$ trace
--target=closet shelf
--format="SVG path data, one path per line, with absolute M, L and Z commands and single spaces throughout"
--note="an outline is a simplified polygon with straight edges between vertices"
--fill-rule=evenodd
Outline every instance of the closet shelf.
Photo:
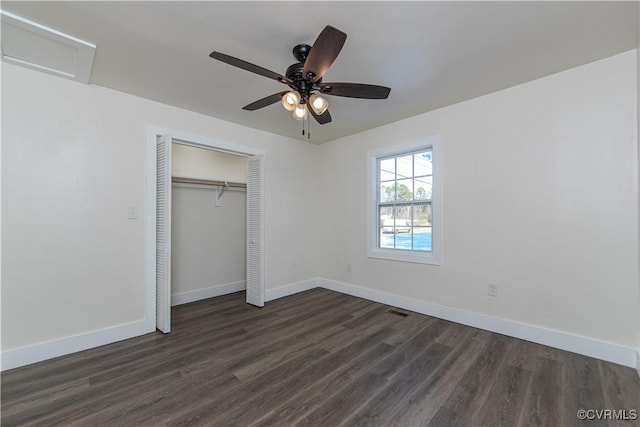
M 216 207 L 222 207 L 221 197 L 228 188 L 237 188 L 246 189 L 246 184 L 244 183 L 199 179 L 180 177 L 173 176 L 172 179 L 172 183 L 176 184 L 180 184 L 199 185 L 207 186 L 216 187 L 215 204 Z
M 174 177 L 171 178 L 173 183 L 187 184 L 202 185 L 214 186 L 228 188 L 226 187 L 237 188 L 246 188 L 246 184 L 244 183 L 210 180 L 202 179 L 198 179 L 179 177 Z

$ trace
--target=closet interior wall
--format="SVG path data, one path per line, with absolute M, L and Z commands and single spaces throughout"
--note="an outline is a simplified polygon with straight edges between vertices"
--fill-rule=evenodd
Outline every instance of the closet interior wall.
M 172 260 L 171 264 L 172 306 L 246 289 L 246 192 L 243 187 L 246 183 L 246 157 L 174 143 L 172 147 Z

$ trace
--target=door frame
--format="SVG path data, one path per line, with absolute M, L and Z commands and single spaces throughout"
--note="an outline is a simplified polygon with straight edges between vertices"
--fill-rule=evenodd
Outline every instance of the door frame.
M 172 142 L 204 149 L 217 151 L 246 156 L 263 156 L 266 162 L 266 151 L 232 142 L 191 134 L 180 130 L 148 125 L 147 130 L 145 156 L 145 274 L 145 323 L 149 332 L 155 331 L 156 327 L 156 195 L 156 183 L 157 175 L 156 164 L 157 136 L 170 135 Z M 263 189 L 265 186 L 266 178 L 263 178 Z M 263 199 L 262 210 L 264 214 L 264 197 Z M 264 274 L 266 280 L 266 265 Z M 264 280 L 262 286 L 265 287 Z

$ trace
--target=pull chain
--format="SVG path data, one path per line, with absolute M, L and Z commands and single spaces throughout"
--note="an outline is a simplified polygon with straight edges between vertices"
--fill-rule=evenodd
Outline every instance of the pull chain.
M 307 138 L 310 139 L 310 115 L 308 115 L 306 119 L 307 127 Z M 302 123 L 302 134 L 304 137 L 305 133 L 305 121 L 303 118 Z

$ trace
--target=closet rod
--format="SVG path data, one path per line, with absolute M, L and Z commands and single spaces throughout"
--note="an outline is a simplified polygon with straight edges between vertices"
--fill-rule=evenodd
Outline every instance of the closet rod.
M 172 177 L 172 182 L 175 183 L 189 184 L 204 185 L 225 187 L 246 188 L 246 184 L 242 183 L 222 181 L 198 179 L 179 177 Z

